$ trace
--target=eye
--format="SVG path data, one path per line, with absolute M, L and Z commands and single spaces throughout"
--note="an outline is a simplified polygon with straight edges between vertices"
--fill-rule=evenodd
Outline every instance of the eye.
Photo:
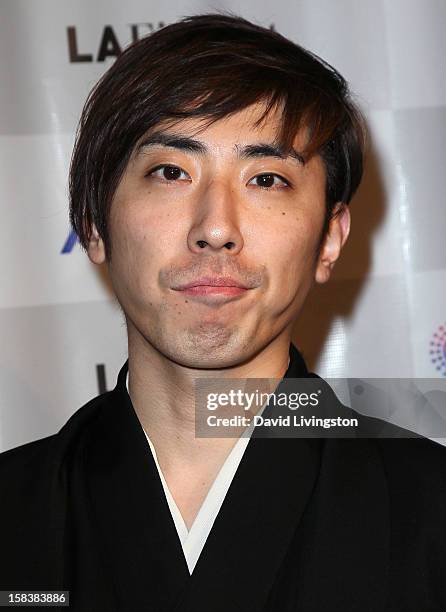
M 165 165 L 160 165 L 151 170 L 145 175 L 146 177 L 153 176 L 161 179 L 168 182 L 175 182 L 183 176 L 182 180 L 190 181 L 190 177 L 187 172 L 176 166 L 164 164 Z M 184 176 L 186 177 L 184 180 Z
M 256 181 L 256 186 L 266 190 L 281 189 L 285 187 L 289 187 L 290 183 L 285 179 L 278 174 L 270 173 L 263 173 L 265 174 L 260 174 L 251 179 L 248 184 L 252 184 L 252 181 Z

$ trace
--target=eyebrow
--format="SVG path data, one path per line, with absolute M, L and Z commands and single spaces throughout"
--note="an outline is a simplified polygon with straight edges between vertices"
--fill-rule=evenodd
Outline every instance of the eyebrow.
M 137 145 L 135 157 L 137 157 L 152 147 L 159 145 L 176 149 L 201 156 L 205 156 L 209 154 L 209 149 L 206 144 L 201 141 L 192 138 L 181 134 L 158 131 L 146 137 Z M 235 144 L 234 148 L 239 159 L 246 159 L 272 157 L 284 160 L 290 158 L 296 161 L 301 165 L 305 165 L 305 160 L 303 155 L 293 147 L 287 154 L 279 144 L 273 142 L 271 143 L 261 143 L 242 146 Z

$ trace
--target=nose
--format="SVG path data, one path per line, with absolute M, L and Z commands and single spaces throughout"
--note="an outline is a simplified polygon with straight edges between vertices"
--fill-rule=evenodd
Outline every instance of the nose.
M 223 250 L 233 255 L 237 254 L 243 247 L 243 239 L 239 224 L 239 211 L 237 205 L 237 199 L 229 186 L 222 181 L 218 182 L 214 180 L 196 197 L 200 200 L 195 208 L 195 214 L 188 238 L 189 249 L 194 252 L 210 252 Z

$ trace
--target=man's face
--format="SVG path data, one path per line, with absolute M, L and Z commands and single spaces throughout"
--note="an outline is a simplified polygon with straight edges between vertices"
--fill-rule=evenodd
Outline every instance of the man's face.
M 331 245 L 317 253 L 325 215 L 325 171 L 321 157 L 314 157 L 304 164 L 295 157 L 278 158 L 265 145 L 272 145 L 278 132 L 280 115 L 271 116 L 260 128 L 252 126 L 263 107 L 254 105 L 205 129 L 200 119 L 188 119 L 167 127 L 157 126 L 145 138 L 154 132 L 182 137 L 175 142 L 150 144 L 134 152 L 114 196 L 109 217 L 109 231 L 112 251 L 109 272 L 118 299 L 125 313 L 130 335 L 139 342 L 149 343 L 168 358 L 185 366 L 199 368 L 222 368 L 242 363 L 281 335 L 290 338 L 293 323 L 314 280 L 324 283 L 339 252 Z M 89 248 L 89 257 L 98 264 L 106 258 L 102 241 L 95 233 Z M 294 144 L 296 151 L 302 150 L 305 143 L 301 134 Z M 231 286 L 211 286 L 223 281 Z M 337 239 L 338 251 L 343 240 Z

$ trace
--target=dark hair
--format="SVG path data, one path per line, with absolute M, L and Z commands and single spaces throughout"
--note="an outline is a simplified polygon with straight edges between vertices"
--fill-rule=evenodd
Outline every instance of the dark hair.
M 207 125 L 260 101 L 266 102 L 265 111 L 255 125 L 259 126 L 271 110 L 282 105 L 283 117 L 278 141 L 285 151 L 290 151 L 299 128 L 306 126 L 309 136 L 304 155 L 320 154 L 326 166 L 326 218 L 324 234 L 337 202 L 349 203 L 360 181 L 362 173 L 365 131 L 361 113 L 351 99 L 347 83 L 337 71 L 320 58 L 272 30 L 254 24 L 229 12 L 190 16 L 165 27 L 128 46 L 90 92 L 81 115 L 71 162 L 69 182 L 70 204 L 70 221 L 83 247 L 87 248 L 93 222 L 104 241 L 108 258 L 111 254 L 107 223 L 112 199 L 137 141 L 150 129 L 162 121 L 196 117 L 208 119 Z

